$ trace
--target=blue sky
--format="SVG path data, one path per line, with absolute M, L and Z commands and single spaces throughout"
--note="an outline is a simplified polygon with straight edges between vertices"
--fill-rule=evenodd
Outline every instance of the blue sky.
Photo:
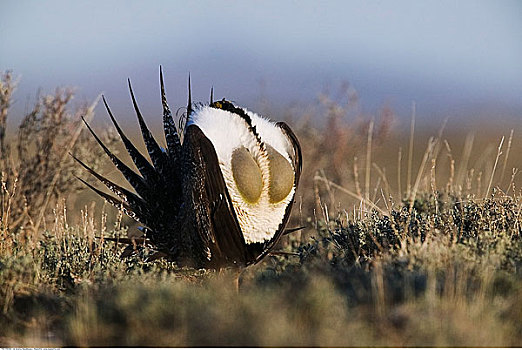
M 326 87 L 333 91 L 343 82 L 349 82 L 360 94 L 363 109 L 372 114 L 386 102 L 401 114 L 406 114 L 412 101 L 416 101 L 420 115 L 437 117 L 471 115 L 477 111 L 491 110 L 522 117 L 522 1 L 192 1 L 4 1 L 0 3 L 0 70 L 11 69 L 21 78 L 13 111 L 20 113 L 39 87 L 48 93 L 58 86 L 76 86 L 78 99 L 91 99 L 103 91 L 113 107 L 124 116 L 131 114 L 125 78 L 131 78 L 141 106 L 146 113 L 159 113 L 158 65 L 162 64 L 166 73 L 167 91 L 172 105 L 185 104 L 187 72 L 192 74 L 194 99 L 207 101 L 210 85 L 215 87 L 217 97 L 226 97 L 254 109 L 261 95 L 280 106 L 313 101 Z

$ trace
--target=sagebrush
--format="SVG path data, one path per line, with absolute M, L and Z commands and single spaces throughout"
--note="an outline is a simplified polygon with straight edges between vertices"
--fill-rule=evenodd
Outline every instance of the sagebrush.
M 63 198 L 77 191 L 77 182 L 64 181 L 78 170 L 63 157 L 62 146 L 71 142 L 69 130 L 77 130 L 80 110 L 66 113 L 70 98 L 66 90 L 40 101 L 38 111 L 24 119 L 19 133 L 25 141 L 2 139 L 2 225 L 0 229 L 0 343 L 5 346 L 449 346 L 519 346 L 522 333 L 522 283 L 521 196 L 516 176 L 519 156 L 510 150 L 517 146 L 512 131 L 503 144 L 495 134 L 495 143 L 478 144 L 465 137 L 460 156 L 441 130 L 427 140 L 410 131 L 410 141 L 393 149 L 394 135 L 391 112 L 385 109 L 377 120 L 361 115 L 355 107 L 356 94 L 348 88 L 346 102 L 336 102 L 325 95 L 313 110 L 329 122 L 315 127 L 302 115 L 293 115 L 304 150 L 305 170 L 292 223 L 307 226 L 303 232 L 285 236 L 277 253 L 242 273 L 239 294 L 233 287 L 232 273 L 184 269 L 165 261 L 146 262 L 144 247 L 135 246 L 139 254 L 121 258 L 122 246 L 103 238 L 132 235 L 120 219 L 113 223 L 90 207 L 71 213 Z M 74 143 L 74 152 L 93 152 L 90 143 L 80 135 Z M 3 95 L 1 113 L 5 124 L 12 88 Z M 40 181 L 32 181 L 28 164 L 46 174 Z M 45 225 L 34 226 L 35 218 L 44 209 Z M 11 155 L 21 142 L 25 157 Z M 2 91 L 13 82 L 9 75 L 4 77 Z M 6 168 L 6 159 L 16 164 L 16 171 Z M 53 129 L 57 139 L 39 132 Z M 37 152 L 44 147 L 50 152 L 52 156 Z M 41 207 L 50 192 L 48 203 Z M 39 143 L 36 149 L 29 142 Z

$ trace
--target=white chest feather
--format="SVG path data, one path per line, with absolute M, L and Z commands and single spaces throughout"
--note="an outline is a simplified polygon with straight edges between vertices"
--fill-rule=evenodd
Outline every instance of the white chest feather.
M 286 152 L 290 148 L 288 139 L 274 123 L 255 114 L 247 111 L 247 115 L 251 118 L 251 123 L 257 132 L 254 132 L 245 119 L 234 113 L 210 107 L 203 107 L 193 113 L 188 123 L 197 125 L 212 143 L 217 154 L 221 170 L 238 220 L 246 243 L 260 243 L 270 240 L 275 234 L 284 217 L 286 209 L 293 197 L 295 190 L 294 183 L 295 169 L 293 169 L 290 155 Z

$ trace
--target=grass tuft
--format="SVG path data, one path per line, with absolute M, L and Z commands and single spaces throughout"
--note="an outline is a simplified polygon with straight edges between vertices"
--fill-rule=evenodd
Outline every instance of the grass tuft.
M 285 237 L 278 248 L 281 252 L 242 272 L 239 294 L 234 288 L 234 273 L 187 269 L 162 260 L 146 262 L 147 250 L 131 257 L 122 257 L 122 246 L 99 237 L 120 237 L 134 234 L 120 220 L 108 221 L 106 213 L 90 206 L 76 211 L 66 205 L 72 196 L 84 201 L 71 177 L 78 169 L 62 151 L 67 146 L 92 165 L 102 166 L 90 140 L 79 132 L 77 116 L 93 110 L 87 106 L 70 113 L 71 92 L 65 89 L 41 98 L 19 127 L 18 137 L 10 142 L 3 132 L 14 84 L 9 72 L 0 83 L 1 208 L 0 227 L 0 345 L 13 347 L 110 346 L 259 346 L 400 347 L 409 346 L 480 347 L 521 346 L 522 327 L 522 275 L 521 198 L 515 165 L 521 160 L 514 151 L 517 142 L 511 130 L 504 155 L 501 143 L 494 155 L 495 146 L 471 134 L 444 137 L 442 127 L 437 135 L 425 135 L 415 124 L 415 111 L 413 106 L 406 170 L 402 169 L 404 145 L 395 140 L 408 138 L 391 128 L 392 112 L 385 107 L 378 118 L 361 115 L 355 91 L 347 86 L 339 101 L 323 94 L 314 110 L 326 122 L 314 128 L 304 115 L 293 116 L 303 148 L 305 166 L 292 222 L 307 229 Z

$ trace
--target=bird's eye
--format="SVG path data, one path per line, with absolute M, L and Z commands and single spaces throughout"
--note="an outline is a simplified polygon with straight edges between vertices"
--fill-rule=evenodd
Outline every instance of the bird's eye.
M 233 177 L 239 191 L 244 200 L 249 203 L 256 203 L 260 198 L 263 186 L 263 182 L 261 170 L 248 150 L 244 146 L 233 150 L 231 162 Z
M 285 199 L 292 189 L 294 182 L 294 170 L 286 158 L 285 158 L 270 145 L 266 145 L 268 155 L 270 164 L 269 196 L 270 202 L 273 203 L 277 203 Z

